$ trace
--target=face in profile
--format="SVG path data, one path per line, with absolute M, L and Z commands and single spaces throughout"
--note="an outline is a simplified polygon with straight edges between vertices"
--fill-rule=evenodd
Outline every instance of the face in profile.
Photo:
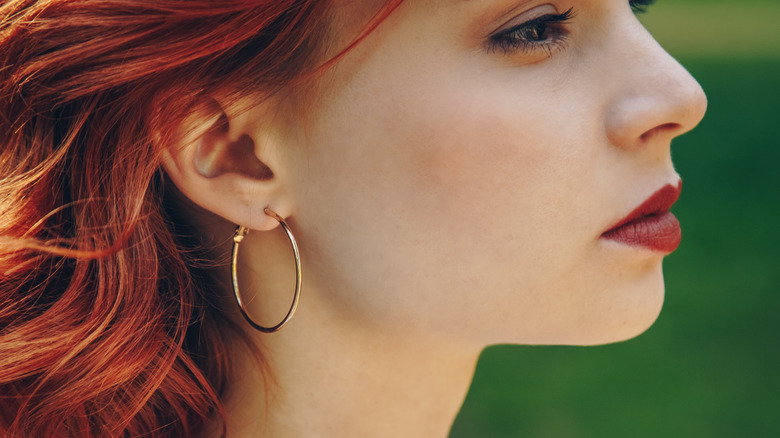
M 282 180 L 304 260 L 307 301 L 339 317 L 390 330 L 404 328 L 481 345 L 506 342 L 536 344 L 598 344 L 630 338 L 644 331 L 657 317 L 663 301 L 662 259 L 679 244 L 679 223 L 667 212 L 678 196 L 681 180 L 671 162 L 671 139 L 692 129 L 703 116 L 707 100 L 696 81 L 654 41 L 635 16 L 636 3 L 619 0 L 519 1 L 515 0 L 405 1 L 381 25 L 322 76 L 313 88 L 274 110 L 287 149 L 276 173 Z M 340 19 L 332 27 L 331 46 L 347 45 L 376 8 L 372 2 L 335 3 Z
M 310 265 L 308 280 L 353 318 L 371 318 L 376 324 L 409 325 L 489 343 L 498 342 L 595 344 L 625 339 L 644 331 L 655 319 L 663 302 L 662 258 L 676 246 L 676 222 L 665 213 L 676 198 L 680 181 L 670 158 L 671 139 L 693 128 L 703 116 L 706 100 L 696 81 L 652 39 L 625 0 L 557 1 L 406 1 L 374 32 L 327 73 L 305 108 L 293 108 L 290 123 L 299 139 L 294 162 L 301 166 L 290 186 L 295 202 L 295 218 Z M 355 17 L 366 16 L 362 2 L 347 2 L 342 7 Z

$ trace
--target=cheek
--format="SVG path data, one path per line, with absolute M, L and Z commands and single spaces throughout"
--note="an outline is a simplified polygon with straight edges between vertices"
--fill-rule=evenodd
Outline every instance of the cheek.
M 519 90 L 508 96 L 507 90 L 459 86 L 444 79 L 425 83 L 412 80 L 389 89 L 367 87 L 342 95 L 343 100 L 335 99 L 319 113 L 328 115 L 312 130 L 307 181 L 308 189 L 301 218 L 314 230 L 309 237 L 319 260 L 328 260 L 322 271 L 341 272 L 339 290 L 387 289 L 382 293 L 366 294 L 364 306 L 382 309 L 385 317 L 389 307 L 402 314 L 426 295 L 422 290 L 482 289 L 504 287 L 516 278 L 539 279 L 553 267 L 562 272 L 573 263 L 561 259 L 578 257 L 582 249 L 572 250 L 572 206 L 578 203 L 577 185 L 587 165 L 583 144 L 571 141 L 564 121 L 568 115 L 546 110 L 545 105 L 535 104 L 532 112 L 517 96 L 535 97 L 530 90 Z M 495 272 L 513 272 L 510 281 Z M 412 299 L 399 291 L 415 292 Z M 546 97 L 551 108 L 559 104 Z M 350 299 L 353 306 L 361 301 Z
M 491 232 L 480 237 L 496 237 L 494 244 L 504 244 L 507 238 L 523 241 L 528 253 L 542 254 L 553 245 L 567 245 L 574 242 L 569 234 L 584 223 L 572 219 L 588 214 L 589 207 L 583 194 L 594 177 L 593 169 L 598 158 L 591 143 L 574 135 L 571 127 L 572 115 L 561 111 L 561 106 L 552 93 L 539 97 L 528 88 L 505 89 L 452 87 L 430 97 L 428 105 L 415 105 L 413 110 L 403 112 L 403 130 L 398 130 L 396 137 L 399 153 L 397 167 L 404 172 L 404 199 L 418 211 L 423 211 L 436 220 L 450 218 L 450 222 L 431 224 L 440 227 L 454 227 L 471 235 L 479 235 L 473 227 L 501 227 L 501 233 Z M 578 132 L 585 132 L 582 126 L 577 126 Z
M 517 196 L 534 181 L 552 158 L 549 151 L 539 150 L 534 146 L 539 140 L 531 129 L 524 129 L 524 123 L 509 118 L 495 107 L 459 101 L 450 95 L 439 101 L 441 105 L 420 107 L 406 115 L 405 130 L 399 133 L 399 143 L 403 145 L 402 154 L 406 162 L 398 163 L 409 172 L 410 189 L 418 193 L 442 194 L 449 193 L 448 200 L 464 202 L 463 206 L 481 203 L 481 208 L 491 210 L 498 207 L 501 199 Z M 498 205 L 490 206 L 491 201 L 495 201 Z

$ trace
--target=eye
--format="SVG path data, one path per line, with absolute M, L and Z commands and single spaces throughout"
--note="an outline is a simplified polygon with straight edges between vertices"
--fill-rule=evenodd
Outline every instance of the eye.
M 561 14 L 548 14 L 530 20 L 500 32 L 490 37 L 489 47 L 490 51 L 499 50 L 507 54 L 518 52 L 531 54 L 538 51 L 545 52 L 549 57 L 556 48 L 560 47 L 568 35 L 565 25 L 574 15 L 572 8 Z
M 643 13 L 647 11 L 648 7 L 654 4 L 656 0 L 630 0 L 629 2 L 630 6 L 634 13 Z
M 534 42 L 542 42 L 550 38 L 547 31 L 548 23 L 542 20 L 536 20 L 524 28 L 517 31 L 518 36 L 520 36 L 527 41 Z

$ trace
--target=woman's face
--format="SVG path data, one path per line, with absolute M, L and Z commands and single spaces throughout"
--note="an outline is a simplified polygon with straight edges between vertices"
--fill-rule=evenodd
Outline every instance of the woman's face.
M 670 140 L 694 127 L 703 116 L 707 100 L 695 80 L 657 45 L 636 18 L 627 0 L 407 0 L 382 24 L 323 77 L 304 105 L 296 106 L 289 119 L 296 146 L 291 149 L 288 188 L 294 206 L 291 219 L 303 253 L 305 282 L 312 299 L 349 320 L 367 322 L 379 328 L 410 328 L 417 332 L 451 335 L 477 343 L 592 344 L 622 340 L 639 334 L 655 320 L 663 302 L 662 260 L 666 251 L 604 238 L 603 234 L 664 186 L 679 184 L 670 156 Z M 350 40 L 377 7 L 373 2 L 337 1 L 337 11 L 355 19 L 338 23 L 334 47 Z

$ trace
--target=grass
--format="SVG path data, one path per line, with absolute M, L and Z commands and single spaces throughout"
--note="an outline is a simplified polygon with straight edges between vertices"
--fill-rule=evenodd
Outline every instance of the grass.
M 710 99 L 709 113 L 698 129 L 673 143 L 674 160 L 685 181 L 683 195 L 675 210 L 683 225 L 684 239 L 680 249 L 666 260 L 667 298 L 662 316 L 647 333 L 630 342 L 601 347 L 492 347 L 483 355 L 468 399 L 451 432 L 451 438 L 682 437 L 780 437 L 780 372 L 780 200 L 780 144 L 775 128 L 780 121 L 780 37 L 772 20 L 780 16 L 779 5 L 769 2 L 707 2 L 691 0 L 661 3 L 645 18 L 647 24 L 702 84 Z M 708 37 L 681 38 L 699 32 Z M 767 4 L 772 14 L 761 13 Z

